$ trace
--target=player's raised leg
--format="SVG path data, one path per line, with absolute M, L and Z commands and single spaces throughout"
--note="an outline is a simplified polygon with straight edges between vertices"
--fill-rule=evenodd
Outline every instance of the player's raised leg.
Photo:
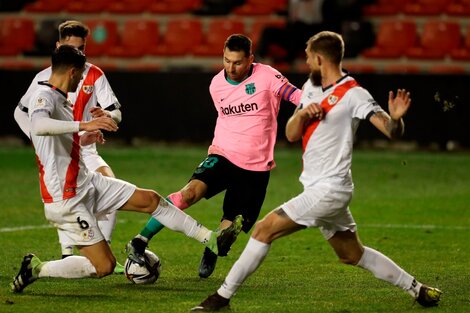
M 225 248 L 225 243 L 230 241 L 235 236 L 236 238 L 242 227 L 235 227 L 241 224 L 241 217 L 237 218 L 240 220 L 238 224 L 217 233 L 209 230 L 190 216 L 185 213 L 156 193 L 155 191 L 137 188 L 133 195 L 121 209 L 131 211 L 137 211 L 149 213 L 165 226 L 172 230 L 184 233 L 185 235 L 198 241 L 206 246 L 216 253 L 219 253 L 219 247 L 223 252 Z M 128 254 L 130 258 L 139 264 L 143 262 L 139 255 Z

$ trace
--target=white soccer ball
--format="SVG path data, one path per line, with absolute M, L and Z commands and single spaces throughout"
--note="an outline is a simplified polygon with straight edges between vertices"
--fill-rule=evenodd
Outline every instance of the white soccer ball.
M 161 270 L 161 262 L 159 258 L 156 254 L 149 250 L 145 250 L 144 257 L 145 261 L 145 265 L 141 265 L 127 258 L 124 266 L 125 270 L 125 274 L 128 280 L 135 284 L 150 284 L 155 282 L 159 277 Z

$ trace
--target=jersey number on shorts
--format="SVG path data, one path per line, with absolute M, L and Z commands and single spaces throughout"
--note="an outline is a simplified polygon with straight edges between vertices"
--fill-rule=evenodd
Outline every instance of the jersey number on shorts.
M 212 168 L 218 162 L 218 158 L 216 157 L 208 157 L 200 164 L 196 170 L 196 173 L 201 173 L 206 169 Z

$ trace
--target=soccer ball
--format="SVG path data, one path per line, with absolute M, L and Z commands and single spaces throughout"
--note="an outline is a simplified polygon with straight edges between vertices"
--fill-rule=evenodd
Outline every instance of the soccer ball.
M 145 261 L 145 265 L 141 265 L 127 258 L 124 266 L 125 270 L 125 274 L 128 280 L 135 284 L 150 284 L 155 282 L 159 277 L 161 270 L 161 262 L 159 258 L 156 254 L 149 250 L 145 250 L 144 257 Z

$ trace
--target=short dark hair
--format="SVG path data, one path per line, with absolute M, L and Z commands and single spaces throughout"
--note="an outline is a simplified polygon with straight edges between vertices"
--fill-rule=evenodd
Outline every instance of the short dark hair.
M 78 21 L 72 20 L 68 21 L 66 21 L 60 24 L 58 28 L 59 32 L 59 40 L 62 40 L 68 37 L 72 36 L 79 37 L 83 39 L 84 39 L 88 36 L 89 32 L 89 28 L 84 24 Z
M 322 31 L 311 37 L 307 42 L 307 48 L 311 51 L 319 54 L 323 56 L 332 62 L 339 65 L 342 61 L 344 56 L 344 42 L 341 35 L 337 33 L 329 31 Z
M 234 34 L 230 36 L 229 36 L 225 42 L 224 47 L 224 49 L 227 48 L 231 51 L 242 51 L 244 52 L 246 56 L 250 56 L 252 53 L 252 43 L 251 39 L 244 35 L 240 34 Z
M 74 47 L 70 45 L 62 45 L 56 48 L 52 54 L 51 60 L 52 66 L 52 71 L 55 71 L 72 67 L 75 68 L 80 69 L 84 67 L 86 62 L 86 57 L 81 51 Z

